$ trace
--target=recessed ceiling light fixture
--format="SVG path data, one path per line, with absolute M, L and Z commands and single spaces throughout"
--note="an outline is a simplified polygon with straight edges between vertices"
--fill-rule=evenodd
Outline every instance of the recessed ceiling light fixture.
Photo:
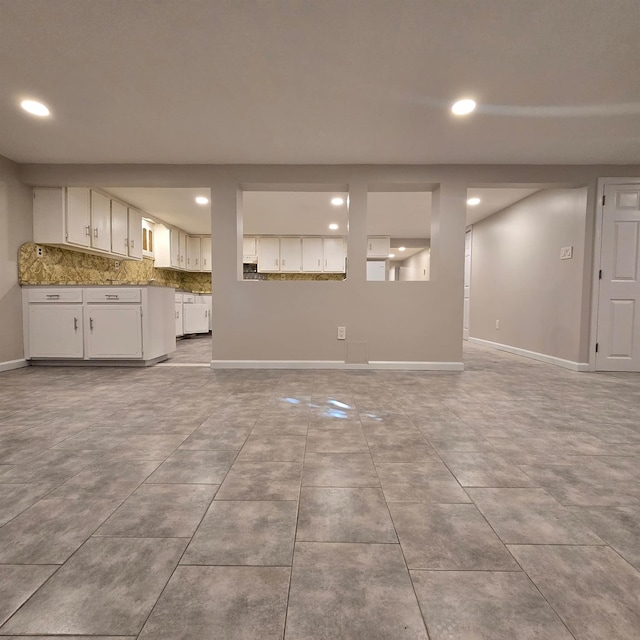
M 462 99 L 457 101 L 451 106 L 451 110 L 454 115 L 468 115 L 476 109 L 476 103 L 474 100 L 466 98 L 468 99 Z
M 344 199 L 340 197 L 335 197 L 331 199 L 331 204 L 335 206 L 340 206 L 344 204 Z
M 481 202 L 480 198 L 476 197 L 472 197 L 467 200 L 467 204 L 471 206 L 475 206 L 479 204 Z
M 196 203 L 201 204 L 199 205 L 204 205 L 209 203 L 209 199 L 203 196 L 197 196 L 195 199 Z
M 395 254 L 391 253 L 388 256 L 388 258 L 394 258 L 395 256 Z
M 47 106 L 37 101 L 31 100 L 23 100 L 21 103 L 21 107 L 30 114 L 35 115 L 41 117 L 45 117 L 50 115 L 50 111 Z
M 329 223 L 329 229 L 333 230 L 337 230 L 339 227 L 339 225 L 335 223 L 331 223 L 330 225 Z
M 401 252 L 404 252 L 406 249 L 406 247 L 402 246 L 397 249 Z

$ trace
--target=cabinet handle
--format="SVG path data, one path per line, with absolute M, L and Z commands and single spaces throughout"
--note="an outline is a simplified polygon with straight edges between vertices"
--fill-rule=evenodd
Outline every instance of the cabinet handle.
M 285 266 L 285 259 L 282 259 L 282 266 Z
M 117 300 L 119 299 L 119 295 L 117 294 L 105 294 L 105 296 L 108 300 L 112 300 L 113 299 Z
M 369 251 L 372 251 L 372 245 L 370 242 L 369 247 Z
M 94 237 L 97 238 L 98 238 L 98 228 L 96 228 L 98 227 L 94 228 Z
M 93 318 L 90 317 L 90 330 L 93 331 Z
M 46 298 L 49 299 L 59 299 L 60 295 L 58 294 L 46 294 Z
M 131 248 L 134 248 L 135 244 L 135 242 L 133 238 L 131 241 Z
M 74 318 L 74 331 L 77 332 L 78 328 L 78 320 L 75 316 Z
M 86 236 L 91 236 L 90 226 L 86 226 L 85 229 Z
M 279 260 L 277 259 L 275 259 L 275 266 L 279 266 Z
M 325 259 L 325 268 L 327 267 L 328 261 L 329 260 Z
M 320 269 L 321 265 L 321 259 L 318 259 L 318 266 Z
M 125 238 L 124 241 L 124 246 L 127 247 L 129 246 L 129 242 L 127 238 Z M 133 242 L 132 240 L 131 245 L 133 248 Z

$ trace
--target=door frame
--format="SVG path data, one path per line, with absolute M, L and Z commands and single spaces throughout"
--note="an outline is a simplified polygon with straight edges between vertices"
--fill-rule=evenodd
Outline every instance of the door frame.
M 600 299 L 600 285 L 599 272 L 601 267 L 602 251 L 602 231 L 604 216 L 604 210 L 603 199 L 605 187 L 611 185 L 640 184 L 640 177 L 598 177 L 596 199 L 596 211 L 594 227 L 594 242 L 591 301 L 591 313 L 590 326 L 588 371 L 596 372 L 596 354 L 595 350 L 598 331 L 598 316 Z

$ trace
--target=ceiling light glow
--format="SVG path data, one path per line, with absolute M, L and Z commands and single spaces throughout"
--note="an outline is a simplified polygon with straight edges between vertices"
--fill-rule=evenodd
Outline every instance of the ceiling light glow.
M 476 197 L 472 197 L 467 200 L 467 204 L 471 206 L 475 206 L 479 204 L 481 202 L 480 198 Z
M 462 99 L 457 101 L 452 105 L 451 110 L 454 115 L 467 115 L 472 112 L 476 109 L 476 102 L 471 99 Z
M 394 258 L 395 256 L 395 254 L 391 253 L 388 256 L 388 258 Z
M 329 223 L 329 229 L 333 230 L 337 230 L 339 227 L 339 225 L 335 223 L 331 223 L 330 225 Z
M 197 196 L 195 199 L 196 203 L 201 204 L 199 205 L 204 205 L 209 203 L 209 199 L 203 196 Z
M 406 250 L 406 247 L 402 246 L 397 249 L 401 252 L 402 252 Z
M 340 197 L 335 197 L 331 199 L 331 204 L 335 206 L 340 206 L 344 204 L 344 199 Z
M 21 107 L 30 114 L 35 115 L 41 117 L 45 117 L 50 115 L 50 110 L 43 104 L 39 102 L 32 100 L 23 100 L 21 103 Z

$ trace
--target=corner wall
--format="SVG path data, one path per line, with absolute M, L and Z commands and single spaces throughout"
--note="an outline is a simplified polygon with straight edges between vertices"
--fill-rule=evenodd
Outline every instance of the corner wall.
M 470 338 L 485 340 L 576 363 L 586 361 L 580 338 L 583 334 L 583 282 L 585 257 L 587 219 L 587 187 L 571 189 L 551 189 L 536 193 L 473 226 L 470 308 Z M 573 246 L 573 259 L 560 260 L 560 248 Z M 496 330 L 496 320 L 501 326 Z
M 32 200 L 31 189 L 18 180 L 16 164 L 0 156 L 0 370 L 6 368 L 6 364 L 24 358 L 23 345 L 21 293 L 18 281 L 18 253 L 20 245 L 32 239 Z

